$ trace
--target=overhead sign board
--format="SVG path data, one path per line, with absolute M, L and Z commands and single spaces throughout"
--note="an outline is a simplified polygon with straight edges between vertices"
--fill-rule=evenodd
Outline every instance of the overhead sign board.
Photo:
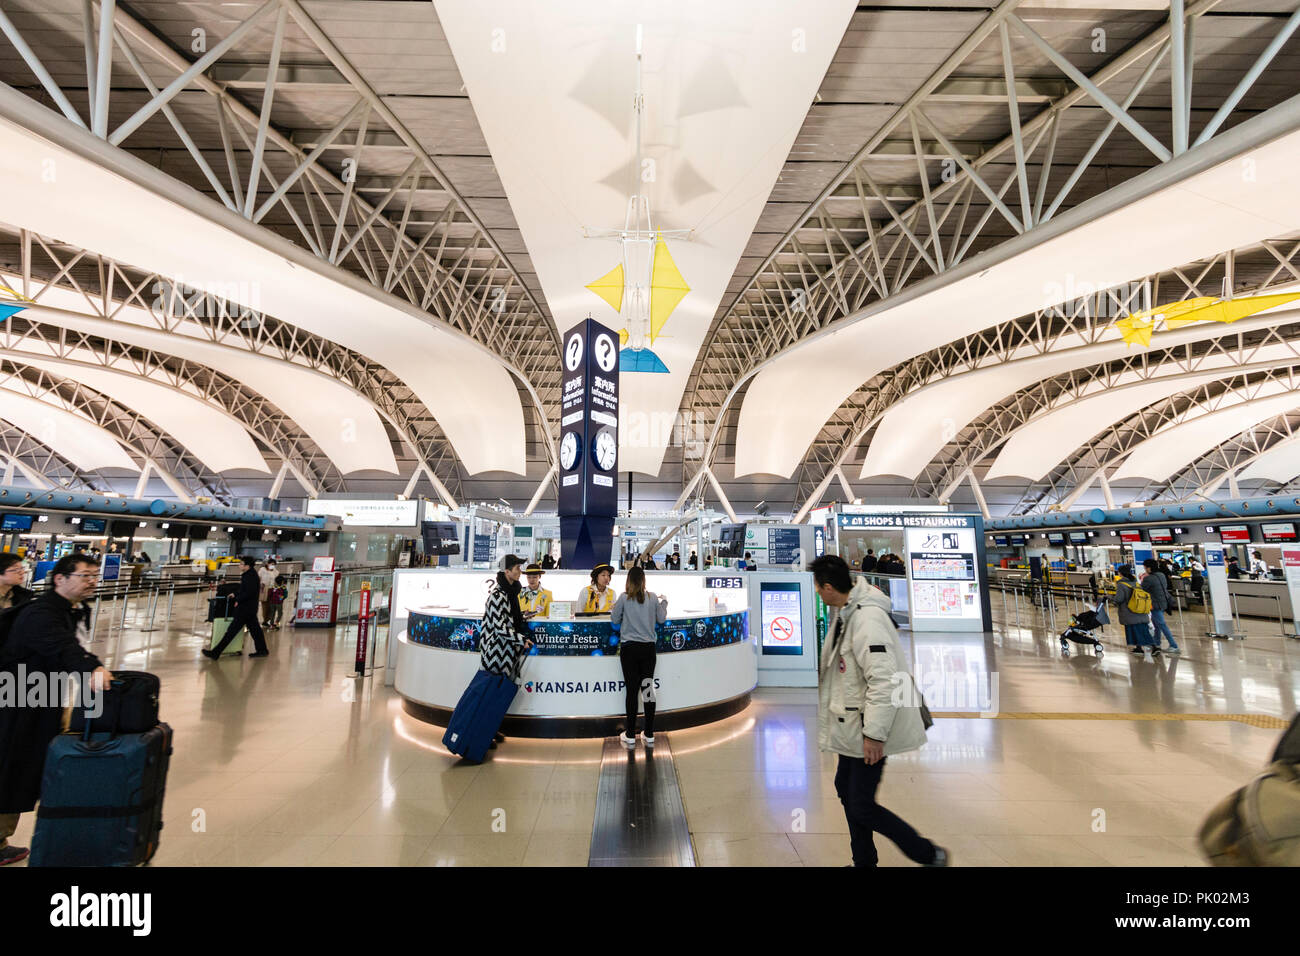
M 378 527 L 406 527 L 413 528 L 418 524 L 419 502 L 414 500 L 313 499 L 308 501 L 306 510 L 309 515 L 339 517 L 345 526 Z

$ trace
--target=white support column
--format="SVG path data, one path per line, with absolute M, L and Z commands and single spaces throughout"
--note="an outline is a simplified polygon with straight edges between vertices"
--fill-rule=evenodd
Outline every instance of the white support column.
M 1234 499 L 1238 499 L 1242 498 L 1235 471 L 1228 475 L 1229 494 Z
M 137 499 L 143 499 L 152 465 L 150 461 L 146 460 L 145 465 L 141 468 L 138 480 L 136 484 L 133 497 Z
M 402 494 L 402 498 L 409 498 L 413 492 L 421 475 L 425 470 L 424 464 L 420 461 L 416 466 Z
M 968 473 L 969 478 L 972 490 L 975 496 L 982 515 L 986 521 L 990 519 L 991 515 L 982 489 L 972 469 Z
M 834 470 L 830 470 L 824 476 L 805 502 L 796 513 L 792 520 L 795 525 L 803 522 L 809 512 L 819 504 L 821 499 L 830 483 L 835 476 Z
M 1075 487 L 1059 504 L 1060 510 L 1067 510 L 1072 507 L 1077 500 L 1088 489 L 1101 473 L 1100 468 L 1090 474 L 1081 481 Z
M 268 497 L 272 499 L 276 499 L 280 497 L 286 475 L 288 474 L 289 466 L 287 460 L 282 464 L 273 482 L 269 492 Z
M 837 465 L 835 468 L 835 475 L 838 479 L 846 495 L 849 502 L 852 502 L 856 496 L 849 483 L 848 479 L 841 466 Z
M 10 456 L 6 462 L 4 473 L 2 481 L 5 486 L 12 486 L 13 482 L 15 466 L 15 460 Z
M 1113 494 L 1106 475 L 1103 471 L 1098 471 L 1098 481 L 1103 493 L 1104 500 L 1108 509 L 1113 510 L 1116 506 Z
M 736 523 L 738 520 L 733 508 L 717 479 L 710 469 L 706 469 L 706 474 L 711 486 L 719 498 L 721 503 L 731 522 Z
M 961 472 L 942 490 L 938 496 L 939 503 L 946 505 L 953 494 L 960 485 L 971 473 L 970 469 L 966 469 Z
M 193 503 L 193 498 L 177 478 L 152 459 L 145 458 L 145 467 L 142 471 L 142 478 L 150 467 L 158 477 L 164 482 L 175 497 L 183 503 Z M 143 489 L 137 494 L 137 498 L 143 493 Z
M 687 484 L 675 502 L 672 510 L 677 511 L 683 508 L 690 495 L 704 475 L 706 468 L 702 466 Z
M 538 504 L 544 492 L 548 485 L 557 473 L 557 466 L 553 464 L 539 483 L 537 488 L 528 505 L 524 511 L 523 516 L 527 517 L 531 515 Z

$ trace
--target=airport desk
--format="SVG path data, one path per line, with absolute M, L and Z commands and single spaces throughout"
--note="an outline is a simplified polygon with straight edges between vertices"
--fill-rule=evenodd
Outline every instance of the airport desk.
M 801 573 L 649 572 L 648 589 L 669 598 L 668 620 L 657 631 L 656 728 L 668 730 L 711 722 L 744 710 L 759 679 L 761 664 L 778 659 L 789 669 L 799 668 L 800 684 L 816 686 L 816 625 L 811 623 L 811 575 Z M 394 576 L 389 669 L 405 710 L 413 716 L 443 726 L 480 665 L 478 627 L 495 574 L 447 569 L 401 569 Z M 611 736 L 623 725 L 625 701 L 617 635 L 607 615 L 566 619 L 531 619 L 535 647 L 524 662 L 520 688 L 501 730 L 508 736 L 569 737 Z M 786 602 L 788 616 L 767 610 L 774 643 L 798 644 L 797 653 L 763 654 L 758 634 L 751 631 L 750 599 Z M 578 591 L 590 581 L 587 572 L 553 570 L 543 576 L 542 586 L 553 593 L 553 601 L 576 600 Z M 621 594 L 624 576 L 620 571 L 609 587 Z
M 1285 620 L 1294 620 L 1294 614 L 1288 588 L 1283 581 L 1241 579 L 1228 579 L 1229 593 L 1238 614 L 1244 617 L 1252 617 L 1277 620 L 1280 616 Z

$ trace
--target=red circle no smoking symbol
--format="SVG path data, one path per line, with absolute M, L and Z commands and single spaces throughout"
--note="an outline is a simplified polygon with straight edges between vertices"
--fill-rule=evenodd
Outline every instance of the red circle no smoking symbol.
M 790 640 L 793 635 L 793 626 L 791 621 L 787 617 L 779 616 L 772 620 L 769 626 L 769 631 L 772 638 L 776 641 L 782 642 Z

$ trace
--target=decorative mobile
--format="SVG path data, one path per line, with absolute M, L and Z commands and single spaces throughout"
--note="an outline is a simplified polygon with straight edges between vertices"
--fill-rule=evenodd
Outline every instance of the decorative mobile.
M 13 315 L 21 311 L 34 301 L 13 289 L 0 278 L 0 321 L 4 321 Z M 5 301 L 10 298 L 14 301 Z
M 1180 301 L 1134 313 L 1113 323 L 1125 343 L 1150 346 L 1157 321 L 1163 322 L 1164 330 L 1176 329 L 1196 322 L 1207 321 L 1230 323 L 1268 309 L 1300 299 L 1300 293 L 1251 296 L 1229 299 L 1217 299 L 1213 297 L 1201 297 Z
M 622 245 L 622 262 L 609 272 L 585 286 L 622 315 L 625 325 L 619 330 L 621 372 L 667 373 L 669 369 L 652 348 L 675 308 L 691 290 L 675 264 L 664 237 L 689 238 L 693 230 L 663 230 L 654 228 L 649 197 L 641 192 L 642 174 L 642 144 L 645 108 L 642 86 L 642 27 L 638 24 L 636 33 L 635 152 L 632 194 L 629 199 L 623 228 L 616 230 L 588 230 L 588 238 L 612 238 Z

